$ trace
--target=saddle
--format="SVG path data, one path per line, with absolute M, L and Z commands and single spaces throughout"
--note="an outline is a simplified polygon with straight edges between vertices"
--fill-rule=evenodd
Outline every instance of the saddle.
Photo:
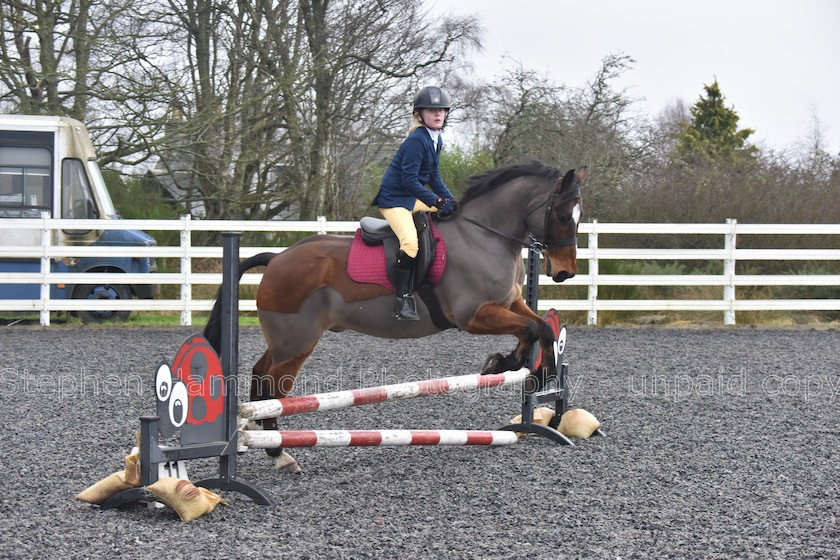
M 385 219 L 370 217 L 363 217 L 360 221 L 360 229 L 361 237 L 365 244 L 371 246 L 384 245 L 385 267 L 388 280 L 395 285 L 394 267 L 399 247 L 399 241 Z M 426 277 L 435 258 L 437 241 L 427 213 L 419 212 L 413 215 L 414 223 L 418 233 L 419 249 L 415 264 L 414 272 L 415 286 L 419 285 Z
M 348 257 L 348 275 L 355 281 L 365 283 L 376 283 L 394 291 L 395 279 L 393 271 L 400 243 L 385 219 L 363 217 L 360 221 L 360 227 L 356 232 Z M 415 261 L 414 280 L 416 292 L 426 305 L 433 323 L 441 330 L 457 327 L 445 317 L 433 288 L 440 282 L 446 266 L 447 254 L 445 241 L 426 212 L 414 214 L 414 222 L 418 230 L 419 250 Z

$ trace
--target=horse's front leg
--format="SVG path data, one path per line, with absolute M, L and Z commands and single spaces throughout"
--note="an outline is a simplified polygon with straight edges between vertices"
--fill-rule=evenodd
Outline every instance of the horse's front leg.
M 482 374 L 497 373 L 521 368 L 528 358 L 535 343 L 539 341 L 543 353 L 542 366 L 538 376 L 540 384 L 550 377 L 557 376 L 554 357 L 554 334 L 549 324 L 536 314 L 525 304 L 524 299 L 519 298 L 508 308 L 492 303 L 486 303 L 480 306 L 469 323 L 467 331 L 474 334 L 509 334 L 517 337 L 519 343 L 507 357 L 497 353 L 489 357 L 483 368 Z

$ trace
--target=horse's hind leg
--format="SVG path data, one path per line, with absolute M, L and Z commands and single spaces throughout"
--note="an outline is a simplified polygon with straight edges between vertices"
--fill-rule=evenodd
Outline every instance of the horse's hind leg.
M 292 392 L 295 381 L 302 366 L 314 350 L 324 331 L 329 326 L 323 294 L 316 293 L 305 299 L 297 313 L 288 313 L 259 310 L 260 323 L 268 349 L 254 368 L 251 387 L 251 397 L 255 400 L 284 398 Z M 266 450 L 273 461 L 276 468 L 298 472 L 300 469 L 295 461 L 280 448 Z M 269 430 L 277 429 L 277 418 L 263 419 L 263 429 Z
M 296 378 L 304 362 L 314 350 L 314 345 L 310 350 L 300 355 L 277 364 L 272 364 L 271 354 L 268 350 L 253 368 L 251 386 L 251 400 L 261 400 L 286 397 L 291 393 Z M 300 472 L 301 470 L 294 458 L 280 447 L 266 450 L 267 455 L 271 458 L 276 470 L 286 470 L 292 472 Z M 269 418 L 260 421 L 264 430 L 277 430 L 277 418 Z
M 261 313 L 260 319 L 268 348 L 253 369 L 250 391 L 252 400 L 261 400 L 283 398 L 290 394 L 302 365 L 314 350 L 323 332 L 316 319 L 304 316 L 267 313 Z M 300 468 L 294 459 L 281 448 L 266 449 L 277 469 L 299 472 Z M 269 418 L 261 421 L 263 430 L 277 430 L 277 418 Z
M 250 388 L 250 401 L 264 400 L 269 393 L 270 384 L 268 382 L 268 372 L 271 366 L 271 354 L 267 349 L 263 355 L 253 367 Z

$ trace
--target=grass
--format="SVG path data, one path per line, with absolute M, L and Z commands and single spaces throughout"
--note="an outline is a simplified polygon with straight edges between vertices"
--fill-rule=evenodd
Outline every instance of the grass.
M 723 312 L 711 311 L 599 311 L 598 316 L 598 326 L 645 325 L 673 326 L 723 326 Z M 736 312 L 736 325 L 771 326 L 779 327 L 805 325 L 840 326 L 840 318 L 837 313 L 824 312 L 758 311 Z M 99 323 L 84 325 L 77 317 L 73 317 L 66 313 L 53 313 L 50 320 L 51 326 L 90 327 L 134 327 L 173 328 L 180 327 L 180 312 L 145 311 L 141 312 L 134 311 L 126 321 Z M 5 312 L 0 315 L 0 327 L 22 325 L 39 326 L 39 313 L 23 313 Z M 561 312 L 564 323 L 571 325 L 586 325 L 587 312 L 579 311 Z M 239 326 L 258 326 L 259 322 L 255 313 L 240 313 Z M 206 322 L 208 313 L 194 312 L 192 316 L 192 328 L 202 328 Z
M 134 311 L 126 321 L 83 324 L 79 318 L 71 316 L 67 313 L 53 313 L 50 319 L 50 325 L 105 327 L 155 327 L 160 328 L 181 327 L 180 312 L 145 311 L 141 312 Z M 5 312 L 0 315 L 0 326 L 29 325 L 40 325 L 39 313 L 21 313 Z M 257 326 L 259 322 L 255 313 L 241 313 L 239 320 L 240 326 Z M 193 312 L 192 317 L 192 328 L 203 327 L 209 314 Z

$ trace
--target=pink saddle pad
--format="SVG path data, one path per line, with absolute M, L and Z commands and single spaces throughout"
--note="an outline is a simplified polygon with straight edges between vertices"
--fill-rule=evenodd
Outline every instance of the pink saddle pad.
M 361 237 L 361 230 L 357 228 L 348 258 L 348 274 L 352 280 L 362 283 L 373 283 L 381 285 L 391 291 L 395 290 L 386 273 L 384 245 L 367 245 Z M 445 242 L 433 222 L 430 221 L 433 238 L 437 240 L 434 258 L 428 269 L 427 278 L 432 285 L 436 285 L 440 282 L 446 266 L 446 247 Z

